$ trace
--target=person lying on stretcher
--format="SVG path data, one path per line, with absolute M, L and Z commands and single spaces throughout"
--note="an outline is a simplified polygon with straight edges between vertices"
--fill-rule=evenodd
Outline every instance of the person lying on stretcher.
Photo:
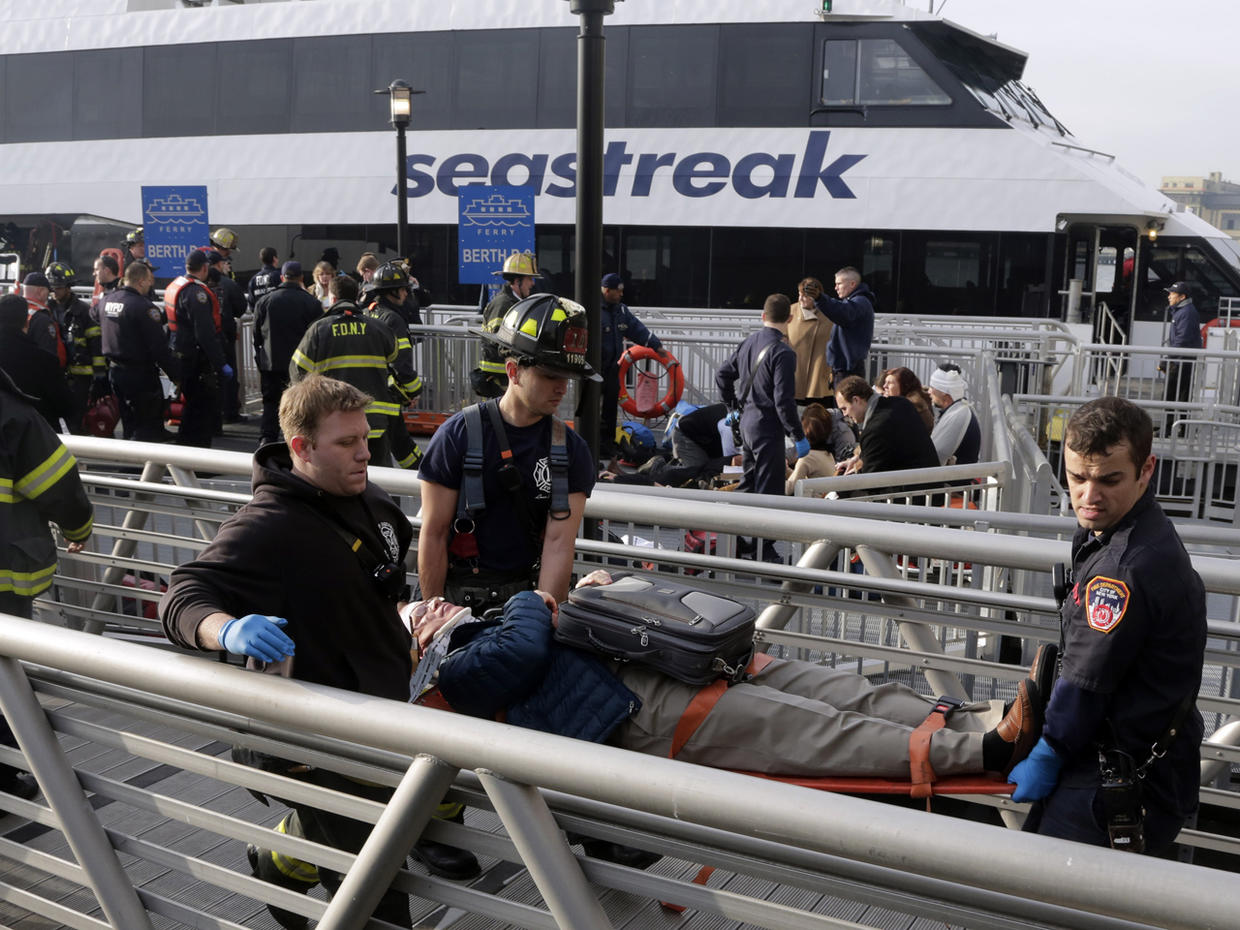
M 714 767 L 784 776 L 909 778 L 911 736 L 939 703 L 900 683 L 874 685 L 858 674 L 801 661 L 760 658 L 744 681 L 727 688 L 710 707 L 689 708 L 700 689 L 633 662 L 622 663 L 563 645 L 552 639 L 559 606 L 546 592 L 528 591 L 513 596 L 504 606 L 502 619 L 456 626 L 437 676 L 440 695 L 457 712 L 566 736 Z M 942 728 L 930 733 L 928 758 L 932 777 L 993 772 L 1005 775 L 1028 754 L 1040 735 L 1042 700 L 1033 681 L 1026 679 L 1007 712 L 1000 700 L 953 706 Z M 463 609 L 437 599 L 414 606 L 412 627 L 420 649 L 426 649 L 442 626 L 459 622 Z M 612 583 L 609 575 L 600 569 L 583 578 L 578 586 Z

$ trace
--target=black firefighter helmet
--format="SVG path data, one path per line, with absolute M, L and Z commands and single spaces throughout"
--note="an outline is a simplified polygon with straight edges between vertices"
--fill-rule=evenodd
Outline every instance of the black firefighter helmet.
M 477 328 L 471 331 L 515 355 L 531 359 L 534 364 L 572 376 L 594 381 L 603 380 L 586 361 L 587 341 L 587 322 L 584 308 L 573 301 L 550 294 L 537 294 L 513 304 L 504 315 L 498 328 L 493 334 Z

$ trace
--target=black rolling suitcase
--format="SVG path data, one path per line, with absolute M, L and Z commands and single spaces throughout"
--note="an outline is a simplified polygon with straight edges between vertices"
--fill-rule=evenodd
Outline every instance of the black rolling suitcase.
M 752 609 L 736 601 L 696 589 L 680 583 L 661 579 L 653 581 L 628 575 L 608 585 L 575 589 L 561 606 L 555 638 L 561 642 L 606 656 L 645 664 L 687 683 L 705 685 L 721 677 L 739 681 L 753 653 L 755 615 Z

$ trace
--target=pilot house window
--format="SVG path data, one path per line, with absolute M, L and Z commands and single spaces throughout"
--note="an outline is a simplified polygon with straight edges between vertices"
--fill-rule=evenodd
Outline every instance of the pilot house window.
M 825 105 L 934 105 L 951 104 L 951 99 L 904 50 L 897 42 L 891 39 L 859 39 L 855 40 L 829 40 L 824 43 L 824 64 L 821 100 Z

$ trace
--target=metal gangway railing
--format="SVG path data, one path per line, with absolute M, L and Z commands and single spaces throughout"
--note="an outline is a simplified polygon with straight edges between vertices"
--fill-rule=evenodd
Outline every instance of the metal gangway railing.
M 0 661 L 0 701 L 23 741 L 51 807 L 0 797 L 0 805 L 44 828 L 71 834 L 75 861 L 0 839 L 0 855 L 61 881 L 92 888 L 116 927 L 142 927 L 107 847 L 119 850 L 139 905 L 192 926 L 238 926 L 219 913 L 245 913 L 237 898 L 298 908 L 326 926 L 352 926 L 353 911 L 323 915 L 323 904 L 248 879 L 242 844 L 246 840 L 346 870 L 352 858 L 271 831 L 279 811 L 259 806 L 233 785 L 322 805 L 380 823 L 386 855 L 362 853 L 359 877 L 380 875 L 421 828 L 444 785 L 473 808 L 465 825 L 432 823 L 431 836 L 482 854 L 492 877 L 526 866 L 520 901 L 478 886 L 465 888 L 409 871 L 398 878 L 424 916 L 453 907 L 522 926 L 606 926 L 594 908 L 618 895 L 675 901 L 757 927 L 863 926 L 887 921 L 889 908 L 969 926 L 1222 926 L 1236 925 L 1223 880 L 1208 870 L 1127 858 L 1119 868 L 1111 854 L 953 821 L 951 831 L 919 815 L 620 752 L 305 685 L 275 681 L 205 660 L 0 619 L 0 653 L 41 667 L 28 669 L 43 707 L 22 696 L 21 667 Z M 581 540 L 581 569 L 604 562 L 697 574 L 703 587 L 739 596 L 759 606 L 762 646 L 774 653 L 851 667 L 872 676 L 906 679 L 935 693 L 1008 697 L 1024 666 L 996 661 L 992 645 L 1007 636 L 1031 644 L 1056 637 L 1047 569 L 1066 555 L 1070 519 L 856 501 L 739 498 L 617 487 L 595 491 L 586 514 L 609 530 L 659 534 L 695 526 L 729 540 L 739 533 L 766 535 L 793 549 L 796 565 L 766 565 L 715 556 Z M 249 472 L 249 456 L 72 437 L 100 511 L 93 551 L 61 559 L 66 571 L 38 612 L 46 619 L 87 619 L 113 635 L 150 638 L 159 625 L 132 608 L 159 595 L 107 581 L 117 569 L 158 578 L 206 544 L 218 522 L 248 497 L 226 483 Z M 1240 757 L 1222 725 L 1236 714 L 1237 578 L 1228 558 L 1194 554 L 1212 597 L 1210 650 L 1200 706 L 1207 717 L 1208 806 L 1234 811 L 1239 804 L 1227 774 Z M 304 759 L 398 788 L 398 801 L 384 810 L 228 762 L 231 744 Z M 666 853 L 673 863 L 647 873 L 569 856 L 558 827 Z M 736 887 L 702 889 L 687 881 L 696 863 L 709 864 L 755 882 L 816 891 L 772 902 Z M 7 888 L 0 898 L 74 926 L 99 926 L 26 888 Z M 207 833 L 190 845 L 209 850 L 196 856 L 143 832 L 154 816 Z M 878 910 L 842 923 L 814 909 L 824 893 Z M 375 477 L 414 511 L 418 486 L 413 475 L 383 469 Z M 1235 837 L 1191 828 L 1180 839 L 1198 850 L 1240 851 Z M 1236 536 L 1207 528 L 1185 538 L 1193 552 L 1235 550 Z M 138 880 L 154 865 L 169 888 L 188 875 L 194 890 L 168 896 Z M 70 774 L 42 723 L 48 719 L 71 748 L 84 760 Z M 102 750 L 124 769 L 150 764 L 133 780 L 98 771 L 91 761 Z M 90 827 L 78 784 L 111 816 Z M 182 792 L 150 780 L 162 774 L 191 781 Z M 1017 818 L 1021 806 L 993 797 L 986 802 Z M 132 720 L 175 734 L 155 739 Z M 1104 874 L 1125 876 L 1098 893 Z M 23 764 L 22 755 L 3 751 L 0 760 Z M 866 574 L 849 569 L 855 552 Z

